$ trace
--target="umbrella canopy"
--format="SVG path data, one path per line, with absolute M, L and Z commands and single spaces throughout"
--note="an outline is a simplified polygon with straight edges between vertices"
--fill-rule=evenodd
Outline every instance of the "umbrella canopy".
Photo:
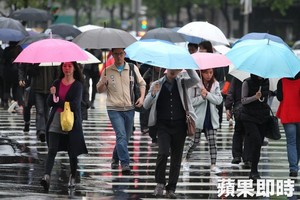
M 211 68 L 226 67 L 231 64 L 230 60 L 224 55 L 223 54 L 213 53 L 209 53 L 197 52 L 192 54 L 193 59 L 194 59 L 198 66 L 200 70 L 210 69 Z
M 187 24 L 178 30 L 177 32 L 191 36 L 193 36 L 207 40 L 223 44 L 228 45 L 230 45 L 229 44 L 223 32 L 216 26 L 207 22 L 201 21 L 194 21 L 196 22 L 191 22 Z
M 100 28 L 104 28 L 103 27 L 95 25 L 89 24 L 88 25 L 84 25 L 77 28 L 82 32 L 86 32 L 84 31 L 92 30 Z
M 23 8 L 25 9 L 17 10 L 11 13 L 9 17 L 15 19 L 25 21 L 47 21 L 52 19 L 52 16 L 47 11 L 35 8 Z
M 250 40 L 245 40 L 236 44 L 226 55 L 233 64 L 234 64 L 235 68 L 244 71 L 266 78 L 294 77 L 300 70 L 300 60 L 296 56 L 286 45 L 279 43 L 271 41 L 268 39 L 256 40 L 252 40 L 248 39 Z
M 72 42 L 60 39 L 55 39 L 49 38 L 51 39 L 46 39 L 35 42 L 31 44 L 22 51 L 15 60 L 14 62 L 29 63 L 55 62 L 60 62 L 83 61 L 88 59 L 88 58 L 87 54 L 77 45 Z
M 19 21 L 9 18 L 4 17 L 0 17 L 0 40 L 5 41 L 19 41 L 23 39 L 24 37 L 29 35 L 25 28 L 24 27 Z
M 268 39 L 272 41 L 284 44 L 288 46 L 280 37 L 270 34 L 266 33 L 251 32 L 253 33 L 249 33 L 245 35 L 234 43 L 232 46 L 233 46 L 238 43 L 242 41 L 250 39 L 259 40 L 264 39 Z
M 61 23 L 59 24 L 54 24 L 49 26 L 44 32 L 47 34 L 50 34 L 48 33 L 52 32 L 52 34 L 56 34 L 60 36 L 66 40 L 72 41 L 70 40 L 72 40 L 80 34 L 81 34 L 81 31 L 77 28 L 69 24 Z
M 149 39 L 144 39 L 146 40 L 141 40 L 134 43 L 127 47 L 125 51 L 129 58 L 138 62 L 151 65 L 169 69 L 198 69 L 198 67 L 194 60 L 186 49 L 169 42 L 161 40 Z
M 165 28 L 164 28 L 160 27 L 162 28 L 157 28 L 147 31 L 145 35 L 141 38 L 141 40 L 148 39 L 156 39 L 169 41 L 175 43 L 184 42 L 186 41 L 182 34 L 179 33 L 172 30 L 173 29 Z
M 108 28 L 104 27 L 106 28 L 101 28 L 87 31 L 82 33 L 76 37 L 73 41 L 75 43 L 79 45 L 80 47 L 85 48 L 97 49 L 116 48 L 125 48 L 136 41 L 136 39 L 129 33 L 120 29 Z
M 78 63 L 83 64 L 90 64 L 101 63 L 101 61 L 92 54 L 89 52 L 85 50 L 82 50 L 87 54 L 88 58 L 87 60 L 79 61 L 78 62 Z M 45 63 L 40 63 L 39 67 L 40 66 L 58 66 L 62 63 L 60 62 L 43 62 Z
M 57 39 L 64 39 L 62 38 L 61 37 L 61 36 L 54 34 L 51 36 L 47 34 L 43 33 L 37 33 L 39 34 L 31 35 L 27 36 L 21 40 L 18 44 L 19 45 L 23 48 L 27 47 L 30 44 L 37 41 L 44 39 L 54 38 Z

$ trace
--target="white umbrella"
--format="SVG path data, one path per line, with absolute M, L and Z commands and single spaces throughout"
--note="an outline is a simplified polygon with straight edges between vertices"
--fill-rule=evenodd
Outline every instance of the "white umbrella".
M 200 21 L 194 21 L 196 22 L 191 22 L 187 24 L 178 30 L 177 32 L 191 36 L 193 36 L 205 39 L 210 41 L 219 43 L 227 45 L 229 45 L 229 44 L 223 32 L 216 26 L 208 22 Z
M 84 61 L 78 61 L 78 63 L 83 64 L 88 64 L 101 63 L 101 61 L 92 54 L 89 52 L 85 50 L 83 50 L 87 55 L 88 56 L 88 60 Z M 60 62 L 43 62 L 42 64 L 41 62 L 39 66 L 58 66 L 62 63 Z
M 95 25 L 90 24 L 86 24 L 88 25 L 84 25 L 77 28 L 82 32 L 89 31 L 87 30 L 92 30 L 100 28 L 104 28 L 103 27 Z

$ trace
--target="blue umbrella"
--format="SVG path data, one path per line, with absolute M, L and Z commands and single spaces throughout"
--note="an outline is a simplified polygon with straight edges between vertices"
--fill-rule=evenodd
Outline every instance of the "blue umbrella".
M 284 44 L 272 41 L 268 39 L 256 40 L 249 39 L 240 42 L 234 45 L 233 47 L 226 55 L 229 59 L 234 65 L 236 69 L 254 74 L 266 78 L 271 78 L 294 77 L 300 70 L 300 61 L 298 57 Z
M 151 39 L 146 39 L 135 42 L 127 47 L 125 50 L 126 53 L 130 59 L 138 62 L 151 65 L 169 69 L 198 69 L 198 67 L 191 55 L 189 54 L 188 50 L 182 47 L 176 45 L 167 41 Z
M 252 32 L 253 33 L 249 33 L 245 35 L 234 43 L 232 46 L 233 46 L 238 43 L 242 41 L 250 39 L 259 40 L 264 39 L 268 39 L 275 42 L 281 43 L 287 45 L 280 37 L 270 34 L 266 33 Z

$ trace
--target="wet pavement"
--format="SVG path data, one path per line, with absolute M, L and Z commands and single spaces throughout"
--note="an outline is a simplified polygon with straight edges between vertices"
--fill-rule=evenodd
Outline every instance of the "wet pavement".
M 155 199 L 153 192 L 156 185 L 154 178 L 154 172 L 157 153 L 157 147 L 150 147 L 151 141 L 149 135 L 140 133 L 138 112 L 135 117 L 135 124 L 136 130 L 129 144 L 130 155 L 132 160 L 131 164 L 132 172 L 128 175 L 122 175 L 121 169 L 111 170 L 110 165 L 111 156 L 115 141 L 115 137 L 105 109 L 105 95 L 96 94 L 96 109 L 89 110 L 89 120 L 83 122 L 84 132 L 89 154 L 80 156 L 76 189 L 70 191 L 67 186 L 69 174 L 69 166 L 68 155 L 64 152 L 58 153 L 51 177 L 51 183 L 49 192 L 45 193 L 39 183 L 44 172 L 44 161 L 47 154 L 46 144 L 37 141 L 35 135 L 34 110 L 32 114 L 32 121 L 29 133 L 24 134 L 22 116 L 18 114 L 12 114 L 0 108 L 0 199 L 7 199 L 133 199 Z M 233 195 L 218 197 L 220 193 L 220 181 L 231 179 L 235 181 L 248 179 L 249 169 L 244 169 L 243 164 L 235 165 L 230 164 L 232 159 L 231 154 L 231 147 L 233 130 L 226 120 L 223 120 L 222 128 L 218 130 L 217 139 L 218 153 L 217 164 L 223 172 L 217 175 L 210 172 L 210 162 L 207 144 L 203 135 L 200 143 L 189 162 L 183 161 L 176 192 L 178 199 L 250 199 L 250 195 L 245 198 Z M 287 180 L 289 174 L 284 135 L 282 135 L 282 139 L 278 141 L 269 141 L 268 145 L 263 147 L 259 168 L 263 180 Z M 276 190 L 274 195 L 270 197 L 252 197 L 252 199 L 287 199 L 286 195 L 276 196 Z M 294 196 L 289 199 L 300 199 L 300 194 L 298 179 L 296 179 Z M 190 142 L 188 137 L 186 143 Z

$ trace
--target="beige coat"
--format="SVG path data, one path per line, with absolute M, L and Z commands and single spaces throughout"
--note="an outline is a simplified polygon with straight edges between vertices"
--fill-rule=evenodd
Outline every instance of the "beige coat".
M 129 76 L 129 67 L 128 63 L 125 63 L 125 67 L 121 73 L 119 72 L 114 64 L 107 67 L 106 71 L 106 75 L 108 82 L 107 86 L 105 91 L 101 91 L 107 93 L 107 98 L 106 102 L 107 110 L 112 110 L 125 111 L 129 110 L 134 109 L 134 105 L 132 105 L 132 103 L 130 95 L 130 79 L 134 79 L 135 78 Z M 138 68 L 135 65 L 134 68 L 137 78 L 137 82 L 138 82 L 140 87 L 144 87 L 147 85 L 146 84 L 140 73 Z M 105 71 L 104 70 L 99 81 L 97 85 L 98 93 L 101 80 L 105 75 Z

